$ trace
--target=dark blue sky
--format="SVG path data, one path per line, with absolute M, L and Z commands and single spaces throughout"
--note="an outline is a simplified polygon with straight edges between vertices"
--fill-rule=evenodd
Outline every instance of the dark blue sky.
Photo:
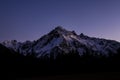
M 6 40 L 10 40 L 15 39 L 19 41 L 32 40 L 38 39 L 39 38 L 50 31 L 55 27 L 60 25 L 69 30 L 75 30 L 78 34 L 83 33 L 89 36 L 99 37 L 102 38 L 111 39 L 115 40 L 120 41 L 120 0 L 0 0 L 0 41 Z

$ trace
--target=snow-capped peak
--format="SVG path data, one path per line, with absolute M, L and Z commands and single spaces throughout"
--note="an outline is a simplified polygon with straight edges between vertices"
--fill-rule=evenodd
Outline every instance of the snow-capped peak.
M 65 29 L 61 26 L 57 26 L 57 28 L 56 26 L 54 30 L 59 31 L 66 31 L 66 29 Z
M 66 35 L 64 36 L 71 35 L 76 35 L 75 31 L 69 31 L 65 29 L 60 26 L 57 27 L 51 31 L 50 32 L 48 35 L 54 34 L 55 35 Z
M 10 41 L 6 40 L 2 42 L 2 46 L 3 45 L 7 47 L 16 49 L 18 47 L 17 43 L 18 44 L 17 40 L 12 40 Z
M 39 39 L 35 41 L 31 42 L 32 41 L 28 41 L 21 43 L 14 40 L 9 42 L 10 41 L 6 41 L 1 44 L 5 45 L 7 47 L 12 49 L 16 51 L 20 51 L 18 52 L 25 55 L 29 54 L 34 53 L 38 58 L 42 56 L 50 56 L 51 54 L 55 56 L 53 57 L 57 56 L 58 53 L 64 54 L 68 54 L 72 52 L 72 51 L 77 52 L 80 54 L 78 55 L 83 55 L 84 53 L 89 52 L 92 54 L 100 54 L 107 55 L 111 52 L 112 53 L 117 53 L 117 51 L 120 47 L 120 43 L 119 42 L 103 39 L 88 37 L 90 36 L 85 35 L 82 33 L 79 35 L 76 34 L 75 31 L 69 31 L 65 29 L 60 26 L 57 27 L 51 31 L 50 32 Z

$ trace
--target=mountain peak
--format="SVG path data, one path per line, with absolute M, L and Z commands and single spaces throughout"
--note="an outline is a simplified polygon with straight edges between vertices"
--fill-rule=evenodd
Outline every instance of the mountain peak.
M 57 26 L 54 30 L 54 31 L 58 31 L 63 32 L 68 31 L 66 29 L 61 26 Z
M 67 35 L 65 36 L 70 35 L 77 35 L 75 31 L 71 31 L 67 30 L 61 26 L 58 26 L 49 33 L 51 34 L 58 34 Z
M 61 30 L 65 29 L 61 26 L 57 26 L 56 28 L 55 26 L 55 30 Z
M 60 26 L 58 26 L 52 30 L 49 34 L 57 34 L 62 35 L 60 34 L 64 35 L 63 34 L 65 35 L 69 33 L 70 31 L 67 30 Z
M 90 38 L 88 36 L 82 33 L 78 36 L 80 36 L 80 38 L 84 38 L 85 39 Z

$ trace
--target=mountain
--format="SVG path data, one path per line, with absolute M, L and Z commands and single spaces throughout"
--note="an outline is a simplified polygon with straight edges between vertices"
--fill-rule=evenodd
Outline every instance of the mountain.
M 79 35 L 76 34 L 75 31 L 69 31 L 65 29 L 60 26 L 58 26 L 47 34 L 43 36 L 39 39 L 34 41 L 28 41 L 21 43 L 23 42 L 18 42 L 15 40 L 9 41 L 5 41 L 1 43 L 3 45 L 10 49 L 15 51 L 21 54 L 26 55 L 33 55 L 37 57 L 38 58 L 45 56 L 49 57 L 52 56 L 53 56 L 55 59 L 57 55 L 62 54 L 68 54 L 73 52 L 77 53 L 81 56 L 84 55 L 84 54 L 89 52 L 89 54 L 94 55 L 102 55 L 109 56 L 112 52 L 112 54 L 116 54 L 120 48 L 120 43 L 116 41 L 112 40 L 103 39 L 92 37 L 87 36 L 82 33 Z
M 12 77 L 27 77 L 47 75 L 69 74 L 73 74 L 73 73 L 77 74 L 82 73 L 102 72 L 111 71 L 116 72 L 120 72 L 120 43 L 116 41 L 112 40 L 103 39 L 92 37 L 87 36 L 82 33 L 79 35 L 74 32 L 76 31 L 69 31 L 59 26 L 54 29 L 47 34 L 43 36 L 37 40 L 33 41 L 18 42 L 15 40 L 9 41 L 5 41 L 1 43 L 0 44 L 0 62 L 1 68 L 0 70 L 3 75 L 10 79 Z

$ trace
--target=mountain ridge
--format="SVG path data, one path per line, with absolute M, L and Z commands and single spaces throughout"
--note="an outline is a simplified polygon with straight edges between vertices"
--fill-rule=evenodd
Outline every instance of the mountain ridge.
M 58 26 L 47 34 L 43 36 L 37 40 L 33 41 L 28 41 L 21 43 L 23 42 L 17 42 L 16 40 L 8 41 L 8 42 L 6 41 L 2 43 L 0 44 L 2 44 L 8 48 L 20 53 L 21 54 L 26 55 L 34 53 L 38 58 L 42 56 L 46 56 L 50 57 L 51 54 L 53 54 L 55 58 L 58 54 L 58 53 L 63 54 L 61 53 L 67 54 L 72 52 L 73 51 L 78 52 L 80 56 L 81 55 L 82 55 L 88 51 L 92 53 L 91 54 L 95 55 L 95 54 L 99 55 L 101 54 L 107 56 L 110 54 L 108 53 L 117 53 L 117 51 L 120 47 L 120 43 L 116 41 L 112 40 L 103 39 L 92 37 L 88 37 L 90 36 L 85 35 L 82 33 L 79 35 L 77 35 L 75 31 L 69 31 L 60 26 Z

